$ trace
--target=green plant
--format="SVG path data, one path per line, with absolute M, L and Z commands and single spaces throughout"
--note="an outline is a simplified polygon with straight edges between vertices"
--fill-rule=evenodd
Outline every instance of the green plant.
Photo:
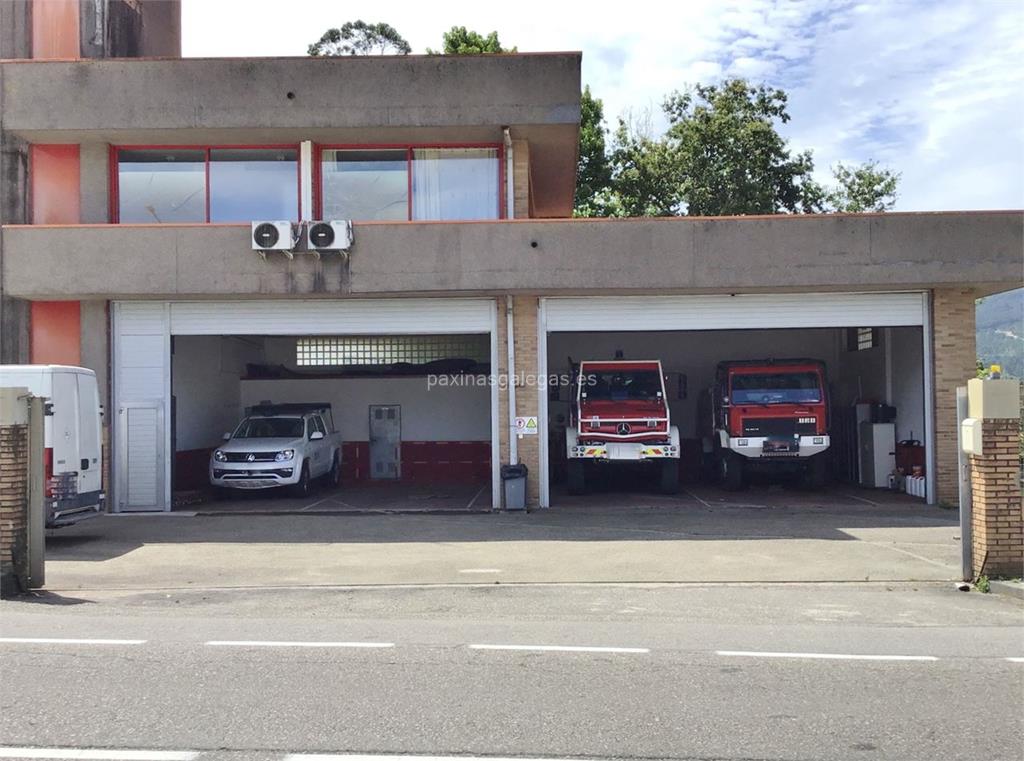
M 986 594 L 990 593 L 990 583 L 989 578 L 985 575 L 981 575 L 974 581 L 975 588 L 980 592 Z

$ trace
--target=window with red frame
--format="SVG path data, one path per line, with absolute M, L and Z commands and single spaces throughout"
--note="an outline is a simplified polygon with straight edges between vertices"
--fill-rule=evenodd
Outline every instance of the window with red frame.
M 179 148 L 120 148 L 116 150 L 116 221 L 123 223 L 247 222 L 260 219 L 297 221 L 299 217 L 299 180 L 298 149 L 294 147 L 183 147 Z
M 496 146 L 470 147 L 327 148 L 320 152 L 320 185 L 322 218 L 364 221 L 440 220 L 467 220 L 496 219 L 502 217 L 501 170 L 501 150 Z

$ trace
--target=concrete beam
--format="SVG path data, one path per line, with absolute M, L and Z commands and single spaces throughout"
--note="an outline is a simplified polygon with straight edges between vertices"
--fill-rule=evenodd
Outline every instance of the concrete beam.
M 717 292 L 779 290 L 881 290 L 972 286 L 982 294 L 1019 286 L 1024 213 L 1013 211 L 921 214 L 783 216 L 755 218 L 522 221 L 467 223 L 356 224 L 354 248 L 348 260 L 333 254 L 319 261 L 301 254 L 292 261 L 273 253 L 265 262 L 250 249 L 248 225 L 11 226 L 4 230 L 4 286 L 9 294 L 32 299 L 51 298 L 396 295 L 439 293 Z

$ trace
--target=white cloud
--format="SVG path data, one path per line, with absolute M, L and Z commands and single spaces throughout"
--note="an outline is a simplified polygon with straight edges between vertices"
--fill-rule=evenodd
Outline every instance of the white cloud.
M 187 56 L 255 56 L 298 55 L 327 28 L 356 18 L 392 23 L 418 51 L 440 46 L 442 33 L 456 23 L 485 32 L 497 30 L 504 43 L 517 45 L 521 51 L 583 50 L 583 79 L 605 103 L 609 123 L 625 111 L 657 110 L 665 94 L 698 81 L 707 82 L 726 76 L 746 76 L 788 90 L 793 120 L 785 129 L 795 148 L 813 148 L 823 179 L 832 163 L 878 159 L 903 173 L 899 209 L 1024 208 L 1024 13 L 1013 0 L 925 0 L 893 2 L 886 0 L 695 0 L 636 4 L 612 13 L 584 4 L 522 0 L 513 6 L 458 0 L 437 5 L 383 0 L 342 4 L 331 0 L 183 0 L 183 49 Z

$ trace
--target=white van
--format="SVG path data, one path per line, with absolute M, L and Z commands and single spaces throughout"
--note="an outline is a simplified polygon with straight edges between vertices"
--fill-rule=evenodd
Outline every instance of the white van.
M 44 425 L 45 464 L 47 491 L 47 528 L 54 528 L 66 526 L 102 512 L 105 498 L 102 489 L 101 409 L 95 373 L 91 370 L 79 367 L 55 365 L 1 365 L 0 370 L 0 387 L 26 387 L 34 395 L 48 398 L 48 412 Z

